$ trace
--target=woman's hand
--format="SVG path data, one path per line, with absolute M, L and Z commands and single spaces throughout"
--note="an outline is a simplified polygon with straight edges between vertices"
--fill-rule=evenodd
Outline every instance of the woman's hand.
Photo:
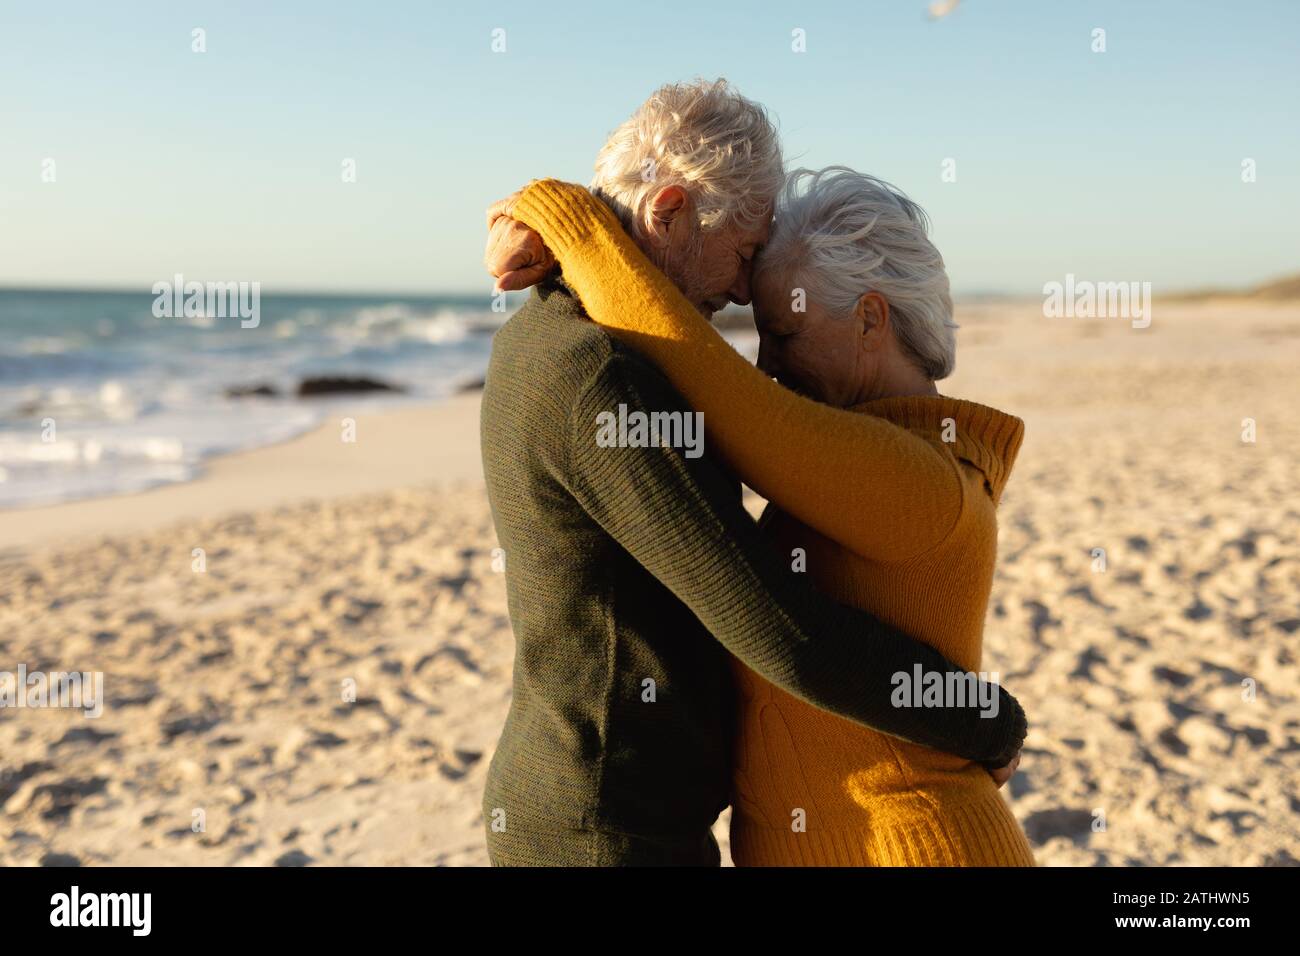
M 1013 759 L 1007 764 L 1002 767 L 988 771 L 999 789 L 1007 783 L 1015 773 L 1018 767 L 1021 757 L 1021 753 L 1019 750 Z
M 484 261 L 487 271 L 496 278 L 495 291 L 513 291 L 525 289 L 540 282 L 556 265 L 555 258 L 534 230 L 510 217 L 510 210 L 520 194 L 517 192 L 491 205 L 486 214 L 489 232 Z

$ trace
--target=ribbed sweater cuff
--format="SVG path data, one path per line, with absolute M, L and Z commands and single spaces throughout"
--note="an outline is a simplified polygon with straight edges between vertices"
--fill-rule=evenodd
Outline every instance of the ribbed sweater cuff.
M 1024 710 L 1016 699 L 1000 687 L 999 691 L 1003 698 L 1001 706 L 1011 708 L 1011 715 L 1005 747 L 991 759 L 981 762 L 982 767 L 992 770 L 1006 766 L 1020 750 L 1027 735 L 1027 720 Z
M 524 189 L 511 209 L 510 215 L 539 233 L 548 247 L 562 262 L 566 253 L 604 228 L 612 227 L 621 230 L 621 225 L 610 208 L 581 186 L 552 179 L 536 180 Z

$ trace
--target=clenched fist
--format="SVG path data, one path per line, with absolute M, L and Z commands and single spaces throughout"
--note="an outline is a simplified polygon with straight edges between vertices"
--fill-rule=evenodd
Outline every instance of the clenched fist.
M 1018 751 L 1013 760 L 1004 766 L 995 770 L 990 770 L 989 772 L 995 782 L 997 787 L 1000 788 L 1008 782 L 1014 775 L 1019 765 L 1021 758 L 1021 753 Z
M 512 291 L 525 289 L 540 282 L 556 265 L 555 259 L 536 232 L 510 217 L 510 210 L 519 194 L 516 193 L 493 204 L 487 212 L 489 232 L 484 261 L 487 271 L 496 278 L 495 291 Z

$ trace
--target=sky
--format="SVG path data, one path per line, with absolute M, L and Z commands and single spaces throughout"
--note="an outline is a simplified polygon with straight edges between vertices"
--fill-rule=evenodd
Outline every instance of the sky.
M 956 293 L 1036 294 L 1052 280 L 1149 281 L 1159 289 L 1247 285 L 1300 270 L 1300 5 L 1296 0 L 967 0 L 942 21 L 925 18 L 927 0 L 607 3 L 277 2 L 0 2 L 0 286 L 146 288 L 179 272 L 192 281 L 261 281 L 264 292 L 490 293 L 491 279 L 482 272 L 483 211 L 491 201 L 542 175 L 587 182 L 603 138 L 661 83 L 721 75 L 773 112 L 790 166 L 848 165 L 891 181 L 927 208 Z M 355 162 L 355 182 L 343 182 L 344 160 Z M 492 51 L 495 30 L 504 30 L 505 52 Z M 1105 30 L 1105 52 L 1094 52 L 1096 29 Z M 1242 182 L 1244 161 L 1253 161 L 1254 182 Z M 191 49 L 201 27 L 207 52 Z

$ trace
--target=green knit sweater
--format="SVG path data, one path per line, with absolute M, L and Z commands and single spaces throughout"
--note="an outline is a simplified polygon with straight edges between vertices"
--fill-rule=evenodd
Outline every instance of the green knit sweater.
M 609 414 L 692 412 L 661 373 L 585 319 L 577 300 L 554 280 L 540 287 L 495 338 L 482 404 L 481 432 L 484 467 L 499 543 L 504 548 L 509 608 L 516 639 L 513 702 L 489 772 L 482 805 L 490 855 L 496 865 L 717 864 L 719 856 L 709 828 L 729 801 L 732 690 L 727 651 L 765 678 L 813 704 L 893 735 L 997 767 L 1007 762 L 1023 741 L 1026 720 L 1019 704 L 1003 689 L 997 717 L 981 717 L 976 708 L 898 708 L 891 704 L 893 674 L 958 669 L 929 647 L 887 627 L 871 616 L 824 599 L 762 536 L 742 505 L 736 481 L 705 452 L 635 442 L 610 447 Z

